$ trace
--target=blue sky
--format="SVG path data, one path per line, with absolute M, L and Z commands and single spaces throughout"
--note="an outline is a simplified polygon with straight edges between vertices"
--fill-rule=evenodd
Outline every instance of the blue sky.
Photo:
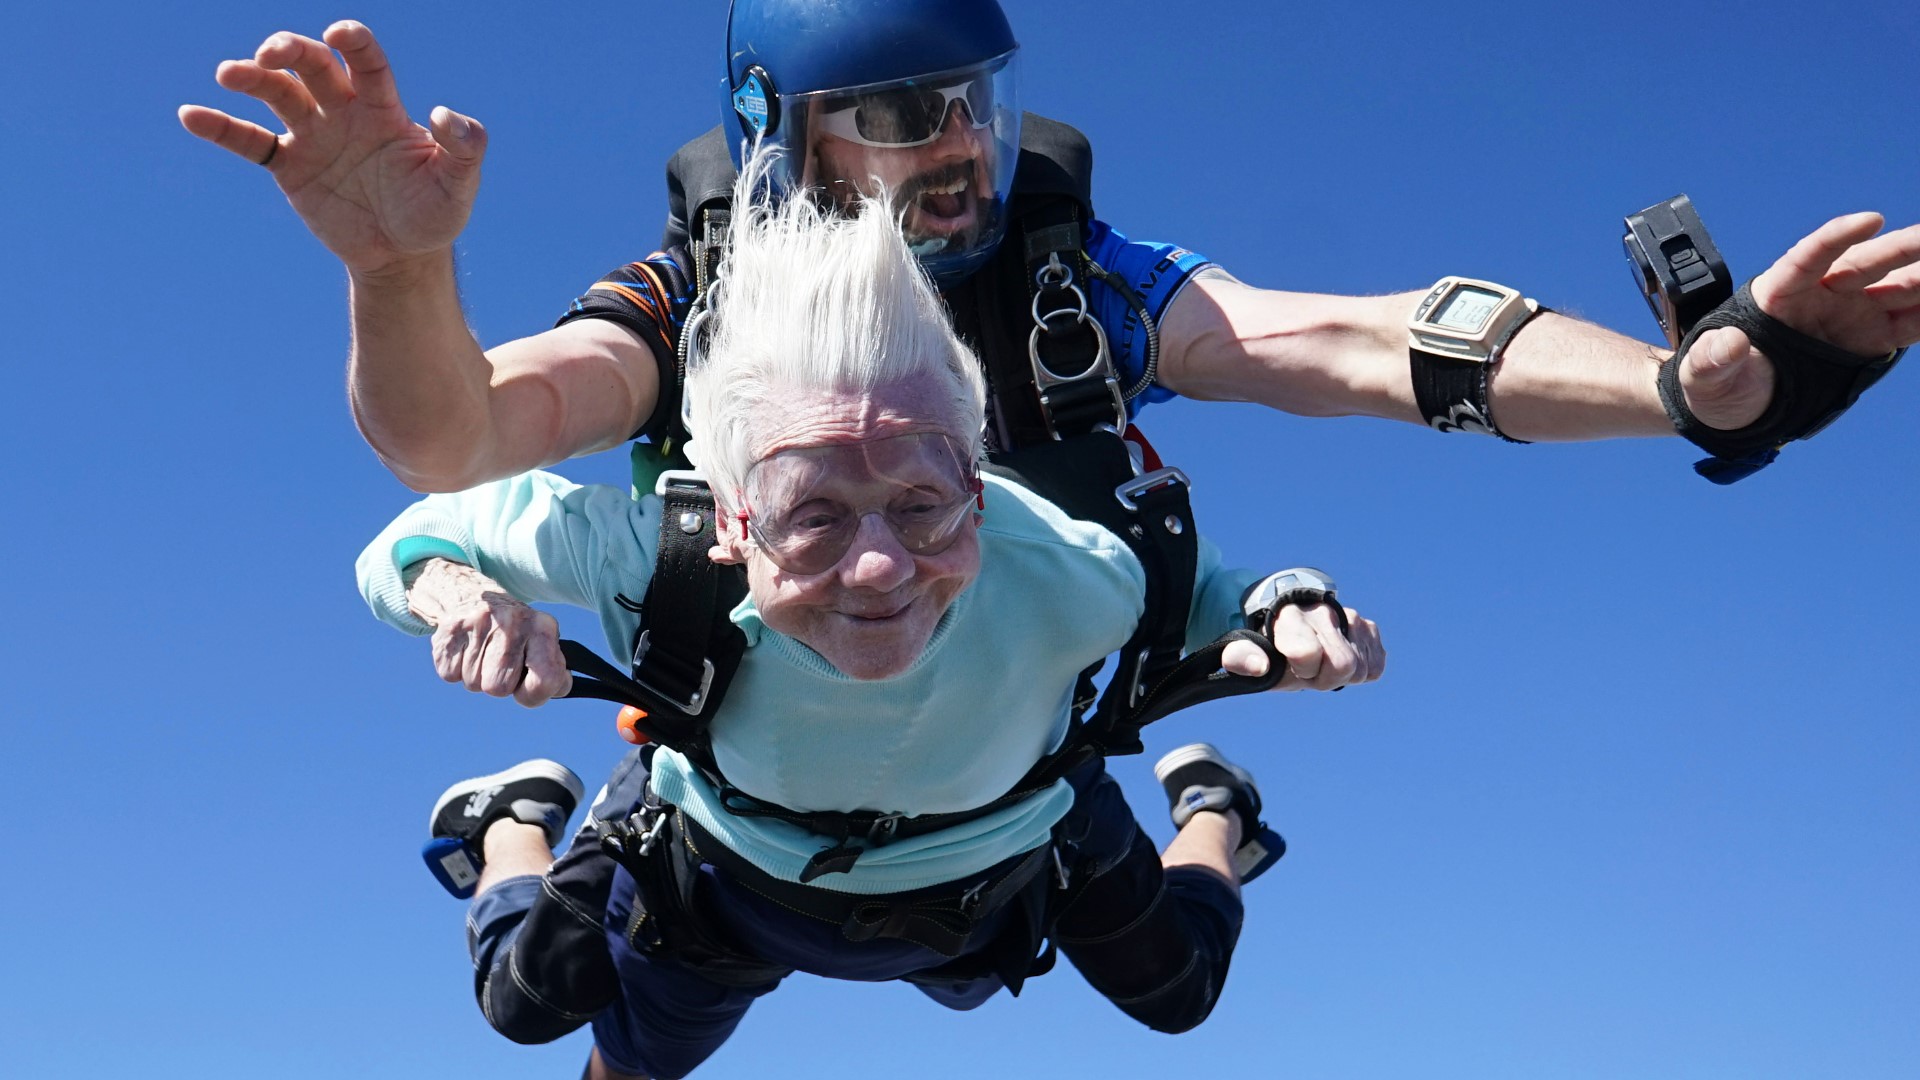
M 459 264 L 474 331 L 488 345 L 544 327 L 593 278 L 656 242 L 667 154 L 717 118 L 720 2 L 568 8 L 420 2 L 347 8 L 267 1 L 16 10 L 0 53 L 0 310 L 6 317 L 8 524 L 0 533 L 1 654 L 14 677 L 0 709 L 0 762 L 8 771 L 0 1076 L 576 1076 L 586 1043 L 517 1048 L 490 1033 L 471 1002 L 459 906 L 430 883 L 415 856 L 431 801 L 448 782 L 535 755 L 560 758 L 595 783 L 620 752 L 609 709 L 585 702 L 529 711 L 439 684 L 423 646 L 368 619 L 351 585 L 351 558 L 408 497 L 359 441 L 344 403 L 344 277 L 259 171 L 184 134 L 172 114 L 183 101 L 262 111 L 212 85 L 213 67 L 282 27 L 311 33 L 350 15 L 382 35 L 413 114 L 447 103 L 488 124 L 492 151 Z M 1010 1077 L 1180 1071 L 1311 1077 L 1910 1077 L 1920 1072 L 1920 819 L 1915 534 L 1920 380 L 1899 370 L 1834 429 L 1742 486 L 1713 489 L 1687 469 L 1697 453 L 1675 440 L 1521 448 L 1369 420 L 1294 420 L 1254 407 L 1171 402 L 1144 417 L 1163 454 L 1195 475 L 1199 518 L 1233 563 L 1329 567 L 1351 602 L 1381 620 L 1392 660 L 1383 683 L 1336 696 L 1235 701 L 1168 720 L 1117 773 L 1156 838 L 1170 834 L 1148 771 L 1153 754 L 1203 736 L 1254 768 L 1294 853 L 1248 894 L 1248 925 L 1221 1008 L 1199 1032 L 1173 1039 L 1137 1029 L 1065 969 L 969 1015 L 947 1014 L 909 989 L 796 979 L 761 1004 L 703 1075 Z M 1920 222 L 1913 77 L 1920 13 L 1912 4 L 1430 5 L 1007 1 L 1022 44 L 1024 104 L 1083 127 L 1097 148 L 1096 207 L 1122 232 L 1189 245 L 1264 287 L 1362 293 L 1420 288 L 1446 272 L 1504 280 L 1555 307 L 1649 339 L 1655 331 L 1619 256 L 1620 217 L 1677 191 L 1690 192 L 1735 272 L 1748 277 L 1830 215 L 1865 208 Z M 619 479 L 621 455 L 569 464 L 579 479 Z

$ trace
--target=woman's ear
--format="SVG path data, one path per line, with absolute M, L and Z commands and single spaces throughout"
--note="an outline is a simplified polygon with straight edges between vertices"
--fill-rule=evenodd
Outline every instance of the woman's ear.
M 745 564 L 749 546 L 746 542 L 744 523 L 722 506 L 716 504 L 716 519 L 715 523 L 716 543 L 709 549 L 708 558 L 716 564 L 723 565 Z

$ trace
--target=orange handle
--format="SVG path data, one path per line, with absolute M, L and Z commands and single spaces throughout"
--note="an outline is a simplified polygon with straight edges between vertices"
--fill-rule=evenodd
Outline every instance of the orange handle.
M 622 707 L 618 716 L 616 726 L 622 738 L 632 744 L 639 745 L 649 742 L 648 737 L 637 728 L 638 722 L 647 718 L 648 713 L 640 708 L 630 705 Z

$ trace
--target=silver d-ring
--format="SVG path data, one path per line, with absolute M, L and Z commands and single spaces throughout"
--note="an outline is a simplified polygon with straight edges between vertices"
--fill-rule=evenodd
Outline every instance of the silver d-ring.
M 1085 295 L 1077 286 L 1069 285 L 1068 289 L 1073 293 L 1078 306 L 1073 309 L 1059 308 L 1042 317 L 1039 306 L 1041 298 L 1040 294 L 1035 294 L 1030 305 L 1030 312 L 1034 322 L 1038 326 L 1044 327 L 1048 325 L 1048 320 L 1063 314 L 1073 314 L 1080 323 L 1089 321 L 1087 299 Z
M 1049 254 L 1049 262 L 1036 272 L 1036 284 L 1043 288 L 1065 286 L 1071 286 L 1073 281 L 1073 271 L 1059 260 L 1058 251 Z

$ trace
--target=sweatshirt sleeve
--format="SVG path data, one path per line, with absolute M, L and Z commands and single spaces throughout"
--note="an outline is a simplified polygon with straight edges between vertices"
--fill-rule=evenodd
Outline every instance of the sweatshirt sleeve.
M 1201 536 L 1197 556 L 1195 589 L 1187 629 L 1186 649 L 1190 651 L 1205 646 L 1227 632 L 1245 626 L 1241 608 L 1245 591 L 1264 575 L 1251 570 L 1222 567 L 1220 551 L 1208 540 Z
M 638 506 L 624 490 L 607 486 L 580 486 L 548 472 L 531 472 L 457 493 L 430 495 L 407 508 L 370 543 L 355 563 L 360 590 L 376 617 L 404 632 L 421 636 L 431 629 L 409 611 L 402 575 L 407 566 L 430 557 L 443 557 L 475 567 L 522 601 L 566 604 L 597 610 L 603 591 L 643 590 L 650 577 L 657 537 L 657 499 Z

